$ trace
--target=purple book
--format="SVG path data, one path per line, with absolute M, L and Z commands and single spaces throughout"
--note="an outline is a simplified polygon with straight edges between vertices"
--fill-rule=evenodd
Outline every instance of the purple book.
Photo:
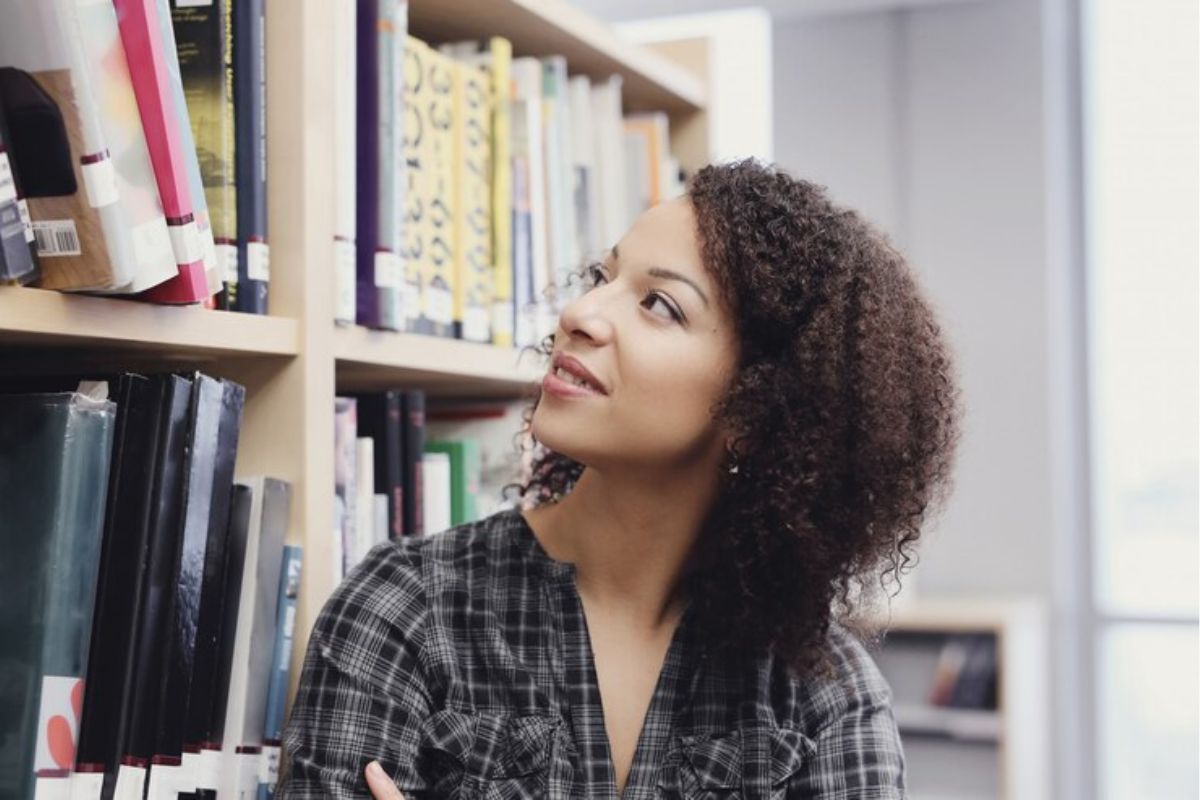
M 357 29 L 357 126 L 356 141 L 357 159 L 356 202 L 357 212 L 356 235 L 357 254 L 356 263 L 356 319 L 358 324 L 374 328 L 382 326 L 375 271 L 376 255 L 379 244 L 379 156 L 380 152 L 378 42 L 379 0 L 358 0 Z

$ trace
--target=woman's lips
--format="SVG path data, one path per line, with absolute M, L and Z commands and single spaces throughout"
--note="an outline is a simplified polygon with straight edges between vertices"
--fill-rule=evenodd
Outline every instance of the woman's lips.
M 565 399 L 571 399 L 604 396 L 600 392 L 594 389 L 569 382 L 557 376 L 553 371 L 548 371 L 544 377 L 542 383 L 543 390 L 549 394 Z

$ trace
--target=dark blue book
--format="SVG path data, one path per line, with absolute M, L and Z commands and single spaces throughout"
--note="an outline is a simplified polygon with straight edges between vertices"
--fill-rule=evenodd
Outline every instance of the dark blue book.
M 388 526 L 389 538 L 395 539 L 405 534 L 404 509 L 406 503 L 403 479 L 404 467 L 402 447 L 403 437 L 403 411 L 402 404 L 403 392 L 399 390 L 357 396 L 357 423 L 358 435 L 374 439 L 374 484 L 377 493 L 386 493 L 388 498 Z
M 383 323 L 376 277 L 376 263 L 379 246 L 380 129 L 379 10 L 379 0 L 357 0 L 357 110 L 356 146 L 357 162 L 356 187 L 356 322 L 366 327 L 381 328 Z
M 296 611 L 303 557 L 302 547 L 294 545 L 284 545 L 281 572 L 278 586 L 276 620 L 273 654 L 268 686 L 263 737 L 263 755 L 265 762 L 265 781 L 260 773 L 257 800 L 270 800 L 274 797 L 277 780 L 287 692 L 290 676 Z
M 233 50 L 238 271 L 237 311 L 266 315 L 268 308 L 269 254 L 268 244 L 265 61 L 264 0 L 238 0 L 233 5 Z
M 28 213 L 24 200 L 17 162 L 10 152 L 12 148 L 10 135 L 7 128 L 3 101 L 0 97 L 0 281 L 9 281 L 25 284 L 32 283 L 40 276 L 31 226 L 27 225 Z

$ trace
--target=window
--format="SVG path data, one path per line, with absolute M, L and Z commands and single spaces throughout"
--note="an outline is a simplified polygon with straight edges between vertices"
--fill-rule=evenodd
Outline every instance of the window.
M 1198 343 L 1200 184 L 1198 13 L 1196 0 L 1083 0 L 1085 197 L 1093 567 L 1094 651 L 1097 722 L 1096 784 L 1103 800 L 1196 798 L 1199 743 L 1197 710 L 1200 672 L 1197 599 L 1200 589 L 1198 511 L 1200 416 L 1200 349 Z

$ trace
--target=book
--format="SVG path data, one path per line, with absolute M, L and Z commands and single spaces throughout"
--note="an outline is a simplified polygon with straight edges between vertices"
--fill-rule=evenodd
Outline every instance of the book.
M 376 543 L 384 537 L 384 531 L 377 534 L 374 528 L 374 500 L 375 488 L 374 479 L 375 441 L 369 437 L 358 436 L 355 440 L 355 518 L 356 548 L 352 558 L 351 566 L 356 566 Z
M 7 130 L 3 106 L 0 101 L 0 283 L 28 284 L 40 278 L 31 221 L 27 222 L 28 210 L 17 169 L 8 152 L 8 143 L 11 137 Z
M 288 531 L 292 485 L 284 481 L 268 477 L 259 476 L 241 481 L 253 489 L 253 499 L 243 568 L 223 741 L 228 765 L 234 765 L 224 773 L 220 794 L 235 798 L 239 786 L 249 785 L 251 794 L 256 794 L 259 757 L 252 760 L 235 758 L 240 748 L 252 747 L 261 751 L 274 644 L 279 581 L 285 539 Z
M 168 62 L 176 59 L 174 51 L 167 52 L 157 0 L 113 0 L 125 57 L 130 66 L 130 75 L 159 193 L 169 230 L 177 271 L 174 277 L 150 290 L 146 297 L 157 302 L 186 304 L 200 301 L 209 296 L 204 247 L 196 219 L 192 185 L 189 180 L 187 161 L 195 158 L 194 147 L 186 151 Z
M 237 221 L 238 283 L 236 310 L 249 313 L 264 314 L 268 313 L 268 285 L 270 278 L 268 234 L 267 187 L 265 37 L 264 0 L 238 0 L 232 4 L 233 84 Z
M 424 494 L 423 460 L 426 435 L 426 398 L 423 390 L 406 390 L 402 396 L 401 414 L 402 424 L 401 450 L 403 459 L 404 535 L 423 535 L 425 531 L 423 506 Z
M 580 257 L 577 251 L 573 202 L 573 175 L 569 89 L 566 60 L 564 56 L 551 56 L 542 59 L 543 81 L 543 96 L 544 150 L 546 166 L 548 255 L 552 289 L 552 310 L 556 317 L 560 307 L 560 290 L 566 285 L 569 275 L 579 265 Z
M 515 279 L 518 311 L 516 341 L 518 347 L 535 344 L 549 332 L 550 311 L 547 298 L 552 279 L 548 248 L 542 96 L 543 79 L 541 64 L 536 58 L 515 58 L 512 63 L 512 78 L 514 89 L 512 111 L 512 138 L 515 214 L 525 216 L 514 231 L 514 270 L 519 271 Z M 521 237 L 528 237 L 520 242 L 515 241 Z
M 425 334 L 454 338 L 454 302 L 457 228 L 461 223 L 455 199 L 454 70 L 455 64 L 450 58 L 425 45 L 423 86 L 428 88 L 425 138 L 424 190 L 427 209 L 424 219 L 425 239 L 421 261 L 422 269 L 421 302 L 426 323 Z
M 457 525 L 476 520 L 478 515 L 481 469 L 481 455 L 479 442 L 475 437 L 456 440 L 431 440 L 425 444 L 425 453 L 443 453 L 449 458 L 451 525 Z
M 407 3 L 400 0 L 379 0 L 378 50 L 379 92 L 379 157 L 380 169 L 377 211 L 379 218 L 379 242 L 377 247 L 375 276 L 381 326 L 389 330 L 403 330 L 407 321 L 403 307 L 404 290 L 403 235 L 403 205 L 404 171 L 403 138 L 404 113 L 402 84 L 403 74 L 403 49 L 407 32 Z
M 428 81 L 428 47 L 418 39 L 407 35 L 404 46 L 402 83 L 403 101 L 405 110 L 402 145 L 405 171 L 402 224 L 405 328 L 408 332 L 431 333 L 433 325 L 425 307 L 428 252 L 430 248 L 428 218 L 431 212 L 433 186 L 431 182 L 431 124 L 429 115 L 432 90 Z M 360 199 L 365 193 L 360 185 Z
M 356 401 L 357 431 L 359 435 L 371 437 L 375 441 L 373 479 L 376 492 L 383 491 L 387 498 L 387 523 L 385 527 L 388 537 L 394 539 L 404 535 L 404 497 L 402 446 L 402 392 L 398 390 L 390 390 L 379 393 L 358 395 Z
M 337 583 L 351 569 L 354 556 L 357 551 L 356 510 L 355 506 L 357 497 L 355 486 L 356 472 L 355 441 L 357 437 L 357 408 L 355 398 L 337 397 L 335 401 L 335 429 L 334 464 L 335 468 L 334 525 L 335 552 L 334 575 Z
M 140 590 L 142 599 L 133 623 L 135 627 L 132 664 L 126 683 L 129 699 L 121 761 L 135 767 L 147 768 L 158 753 L 160 707 L 162 700 L 162 678 L 167 668 L 168 637 L 174 614 L 173 597 L 177 583 L 180 533 L 183 520 L 186 453 L 192 405 L 193 384 L 190 378 L 172 374 L 166 377 L 158 425 L 153 480 L 148 490 L 149 516 L 148 550 L 144 555 L 143 583 Z
M 0 660 L 5 666 L 5 680 L 0 682 L 0 740 L 5 741 L 7 768 L 0 771 L 0 796 L 26 798 L 63 785 L 75 761 L 91 622 L 97 579 L 116 408 L 102 394 L 57 393 L 0 395 L 0 539 L 0 580 L 6 588 L 4 603 L 0 604 Z
M 491 325 L 493 344 L 509 348 L 514 344 L 515 310 L 513 302 L 513 254 L 512 247 L 513 209 L 511 146 L 511 80 L 512 42 L 502 37 L 492 37 L 489 41 L 489 55 L 488 63 L 493 104 L 492 127 L 492 246 L 491 250 L 495 265 L 492 284 L 493 302 Z
M 296 545 L 284 545 L 278 590 L 275 632 L 265 715 L 263 739 L 263 771 L 266 775 L 260 775 L 257 796 L 258 800 L 269 800 L 274 797 L 278 776 L 280 750 L 284 724 L 284 714 L 290 677 L 296 613 L 303 559 L 303 549 Z
M 342 0 L 336 4 L 332 38 L 334 47 L 334 132 L 335 210 L 334 217 L 335 323 L 352 324 L 356 322 L 356 246 L 357 224 L 356 218 L 357 124 L 357 0 Z
M 599 250 L 604 251 L 616 244 L 625 233 L 631 221 L 627 201 L 628 196 L 625 184 L 626 164 L 622 131 L 621 101 L 622 77 L 614 74 L 604 83 L 593 84 L 591 97 L 593 130 L 595 131 L 597 192 L 599 200 L 599 229 L 597 241 Z
M 573 187 L 573 202 L 578 255 L 581 263 L 600 258 L 599 229 L 599 203 L 597 191 L 596 162 L 596 149 L 591 101 L 591 82 L 587 76 L 574 76 L 569 79 L 569 89 L 572 170 L 574 174 Z
M 453 156 L 455 217 L 453 319 L 455 338 L 486 343 L 491 341 L 491 319 L 494 275 L 491 234 L 491 165 L 490 153 L 492 110 L 490 79 L 482 70 L 472 64 L 451 59 L 454 118 L 453 132 L 454 152 Z
M 446 453 L 427 451 L 424 458 L 423 511 L 424 516 L 423 523 L 425 534 L 431 534 L 451 528 L 452 513 L 451 492 L 451 469 L 450 458 Z
M 222 290 L 222 270 L 218 255 L 199 162 L 199 157 L 183 85 L 183 81 L 169 0 L 156 0 L 160 33 L 164 46 L 169 86 L 180 135 L 196 227 L 200 240 L 200 244 L 207 281 L 205 307 L 215 307 L 214 297 Z
M 184 751 L 198 752 L 219 736 L 219 731 L 211 727 L 214 705 L 224 698 L 218 696 L 222 633 L 227 599 L 226 586 L 231 533 L 230 515 L 234 474 L 245 395 L 244 387 L 229 381 L 223 381 L 216 451 L 213 466 L 212 491 L 198 612 L 196 622 L 196 640 L 192 686 L 187 701 L 183 733 Z M 218 789 L 216 784 L 204 788 Z
M 36 3 L 0 1 L 0 62 L 0 94 L 27 198 L 42 271 L 41 287 L 53 289 L 141 292 L 175 275 L 174 258 L 112 5 L 101 3 L 78 4 L 64 0 Z
M 233 63 L 232 58 L 232 0 L 213 0 L 202 5 L 175 3 L 170 12 L 176 40 L 176 52 L 192 134 L 214 241 L 214 248 L 221 285 L 216 297 L 216 307 L 225 309 L 236 308 L 238 254 L 237 243 L 236 168 L 234 153 Z

